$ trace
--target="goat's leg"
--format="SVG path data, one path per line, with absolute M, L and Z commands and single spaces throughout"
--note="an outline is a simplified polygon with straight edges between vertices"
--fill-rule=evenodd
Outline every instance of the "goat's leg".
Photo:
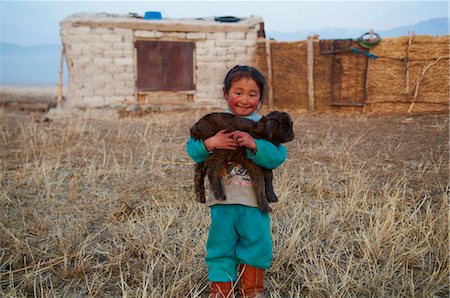
M 270 202 L 278 202 L 278 198 L 275 193 L 274 191 L 273 184 L 273 171 L 269 169 L 263 169 L 265 186 L 267 200 Z
M 195 195 L 196 201 L 203 203 L 207 202 L 206 201 L 205 192 L 205 188 L 204 186 L 205 182 L 206 170 L 207 170 L 204 163 L 198 163 L 195 168 L 194 183 Z
M 217 200 L 225 200 L 226 198 L 222 185 L 220 180 L 219 173 L 222 169 L 223 163 L 213 159 L 214 155 L 206 160 L 205 159 L 205 164 L 207 168 L 207 173 L 211 188 L 213 192 L 214 196 Z
M 257 197 L 257 203 L 259 208 L 263 213 L 267 213 L 272 211 L 267 199 L 266 194 L 264 175 L 261 167 L 258 166 L 251 161 L 247 160 L 244 165 L 247 169 L 252 180 L 254 184 Z

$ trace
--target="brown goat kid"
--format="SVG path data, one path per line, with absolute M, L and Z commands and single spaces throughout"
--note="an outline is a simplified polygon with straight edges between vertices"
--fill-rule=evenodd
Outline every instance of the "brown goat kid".
M 220 182 L 219 173 L 227 162 L 233 161 L 242 164 L 248 171 L 250 176 L 254 182 L 258 206 L 262 212 L 266 213 L 272 211 L 268 203 L 279 201 L 273 190 L 273 175 L 272 170 L 259 167 L 248 159 L 245 147 L 240 147 L 235 150 L 215 150 L 212 156 L 208 157 L 204 163 L 200 163 L 196 165 L 194 179 L 196 200 L 203 203 L 206 202 L 204 183 L 204 178 L 207 173 L 211 188 L 216 199 L 225 200 L 226 198 L 223 188 Z M 226 128 L 228 132 L 237 130 L 249 133 L 252 137 L 260 139 L 265 139 L 277 146 L 282 143 L 288 142 L 294 140 L 293 123 L 288 113 L 275 111 L 263 116 L 260 121 L 256 122 L 248 119 L 237 117 L 229 113 L 211 113 L 206 115 L 197 122 L 191 129 L 191 137 L 195 139 L 206 139 L 214 135 L 221 130 Z

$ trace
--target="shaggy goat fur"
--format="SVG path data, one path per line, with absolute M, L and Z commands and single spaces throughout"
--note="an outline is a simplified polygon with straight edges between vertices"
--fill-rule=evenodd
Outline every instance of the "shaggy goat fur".
M 272 170 L 259 167 L 248 159 L 245 147 L 239 147 L 235 150 L 214 150 L 213 155 L 207 158 L 204 163 L 200 163 L 196 165 L 194 179 L 196 200 L 203 203 L 206 202 L 204 184 L 204 178 L 207 173 L 211 186 L 212 190 L 216 199 L 225 200 L 226 198 L 218 173 L 227 162 L 233 161 L 242 164 L 248 171 L 250 176 L 254 182 L 258 206 L 262 212 L 270 212 L 271 208 L 268 203 L 279 201 L 274 192 L 272 183 L 273 177 Z M 265 139 L 277 146 L 281 143 L 289 142 L 294 139 L 293 123 L 288 113 L 274 111 L 263 117 L 257 122 L 248 119 L 237 117 L 229 113 L 211 113 L 206 115 L 197 122 L 191 129 L 191 137 L 195 139 L 206 139 L 214 135 L 221 130 L 226 128 L 228 132 L 237 130 L 249 133 L 252 137 L 260 139 Z

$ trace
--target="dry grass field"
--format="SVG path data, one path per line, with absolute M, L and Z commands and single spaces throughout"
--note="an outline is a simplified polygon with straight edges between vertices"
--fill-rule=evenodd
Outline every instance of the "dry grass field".
M 1 109 L 0 118 L 0 297 L 207 297 L 209 291 L 204 260 L 209 218 L 208 206 L 194 202 L 193 164 L 184 150 L 190 127 L 205 111 L 153 113 L 141 118 L 94 120 L 81 117 L 43 122 L 44 115 Z M 266 295 L 270 297 L 449 297 L 448 214 L 449 174 L 449 115 L 439 114 L 408 115 L 344 114 L 313 114 L 294 112 L 296 139 L 288 145 L 288 161 L 275 171 L 275 189 L 281 201 L 273 205 L 272 228 L 274 247 L 273 263 L 266 276 Z
M 51 108 L 55 108 L 57 103 L 57 98 L 58 90 L 57 86 L 18 86 L 0 85 L 0 108 L 5 108 L 19 110 L 41 112 L 47 112 Z M 63 88 L 63 97 L 66 93 Z

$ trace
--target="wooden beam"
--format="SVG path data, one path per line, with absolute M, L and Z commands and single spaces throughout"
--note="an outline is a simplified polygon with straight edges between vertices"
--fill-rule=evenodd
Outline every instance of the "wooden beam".
M 265 39 L 266 53 L 266 59 L 268 71 L 268 76 L 267 81 L 268 91 L 269 109 L 273 109 L 273 93 L 272 74 L 272 65 L 270 40 L 269 39 Z
M 406 69 L 405 76 L 406 84 L 404 93 L 407 94 L 409 93 L 410 87 L 410 51 L 412 43 L 413 38 L 414 36 L 414 32 L 410 32 L 409 30 L 408 35 L 408 42 L 406 52 Z
M 175 23 L 156 21 L 96 21 L 98 22 L 81 20 L 79 21 L 73 21 L 72 24 L 75 27 L 106 28 L 119 28 L 137 30 L 153 30 L 167 32 L 248 32 L 253 26 L 238 24 L 226 24 L 228 25 L 209 23 L 199 24 L 175 22 Z
M 61 44 L 60 66 L 59 69 L 58 85 L 57 102 L 57 107 L 58 109 L 62 108 L 62 104 L 63 84 L 63 73 L 64 61 L 65 53 L 64 44 Z
M 314 75 L 313 77 L 314 69 L 314 48 L 313 37 L 308 35 L 307 40 L 307 71 L 308 93 L 308 108 L 309 112 L 314 112 L 315 110 L 314 88 Z

